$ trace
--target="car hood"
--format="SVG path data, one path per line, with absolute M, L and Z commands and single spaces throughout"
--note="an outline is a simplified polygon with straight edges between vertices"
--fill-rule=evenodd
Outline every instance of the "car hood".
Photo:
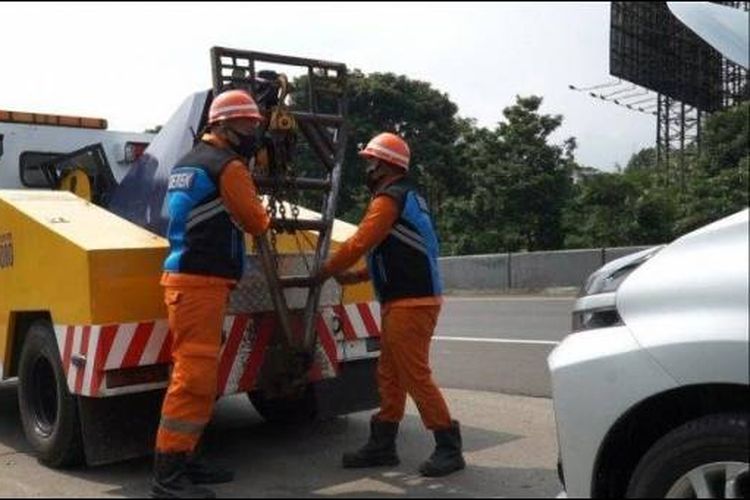
M 619 314 L 641 345 L 651 350 L 655 357 L 680 381 L 748 382 L 748 209 L 685 235 L 666 247 L 633 272 L 618 290 L 616 301 Z

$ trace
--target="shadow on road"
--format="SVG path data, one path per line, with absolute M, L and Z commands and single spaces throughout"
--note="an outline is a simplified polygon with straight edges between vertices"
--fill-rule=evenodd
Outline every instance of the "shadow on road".
M 432 436 L 423 427 L 418 417 L 409 414 L 402 424 L 398 444 L 402 464 L 394 468 L 347 470 L 340 468 L 341 453 L 363 445 L 369 431 L 369 412 L 361 413 L 303 426 L 291 427 L 266 424 L 243 396 L 238 396 L 220 401 L 214 419 L 206 433 L 204 457 L 236 470 L 236 480 L 232 483 L 214 486 L 219 497 L 391 497 L 396 496 L 429 497 L 460 497 L 491 496 L 526 497 L 553 496 L 557 491 L 556 475 L 552 469 L 473 466 L 470 459 L 466 470 L 438 479 L 421 478 L 416 472 L 419 465 L 433 450 Z M 68 484 L 55 491 L 54 486 L 41 488 L 42 493 L 63 496 L 114 496 L 135 498 L 147 496 L 150 487 L 151 457 L 94 468 L 51 471 L 29 459 L 29 449 L 24 439 L 17 408 L 15 387 L 4 385 L 0 390 L 0 486 L 4 475 L 18 486 L 17 493 L 37 491 L 24 486 L 53 481 Z M 463 425 L 464 447 L 466 454 L 509 445 L 525 437 L 492 430 Z M 3 468 L 3 455 L 16 454 L 27 463 L 25 467 Z
M 17 400 L 17 383 L 0 383 L 0 457 L 15 453 L 26 453 L 30 452 L 30 448 L 25 439 L 23 432 Z

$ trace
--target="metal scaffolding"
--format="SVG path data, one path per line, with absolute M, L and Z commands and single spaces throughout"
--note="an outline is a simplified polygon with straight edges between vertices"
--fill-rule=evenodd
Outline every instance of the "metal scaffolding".
M 681 188 L 685 187 L 691 157 L 699 154 L 703 125 L 711 113 L 732 107 L 749 98 L 748 73 L 746 69 L 726 59 L 678 21 L 670 12 L 665 2 L 611 2 L 610 61 L 610 73 L 618 80 L 585 87 L 569 86 L 572 90 L 584 92 L 595 98 L 656 117 L 656 161 L 665 183 L 677 182 Z M 715 2 L 747 11 L 750 10 L 750 2 Z
M 684 103 L 660 94 L 657 98 L 656 154 L 657 167 L 662 172 L 664 183 L 669 185 L 673 179 L 671 168 L 677 168 L 677 181 L 681 190 L 685 188 L 691 158 L 697 156 L 700 152 L 701 129 L 706 113 L 693 106 L 689 106 Z

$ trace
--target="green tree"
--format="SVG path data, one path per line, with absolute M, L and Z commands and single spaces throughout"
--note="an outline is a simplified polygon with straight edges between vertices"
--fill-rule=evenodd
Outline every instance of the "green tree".
M 582 178 L 573 189 L 574 194 L 564 215 L 566 232 L 565 246 L 569 248 L 578 248 L 606 246 L 619 246 L 627 243 L 628 235 L 632 222 L 631 207 L 637 194 L 636 186 L 624 176 L 618 173 L 599 173 Z
M 645 148 L 631 156 L 625 168 L 625 173 L 644 172 L 650 172 L 656 169 L 656 150 L 653 146 L 648 148 Z
M 748 103 L 738 106 L 715 114 L 706 122 L 700 152 L 696 146 L 688 146 L 689 165 L 685 172 L 680 172 L 675 162 L 670 162 L 669 168 L 656 165 L 656 152 L 654 148 L 646 148 L 633 155 L 622 174 L 608 174 L 586 175 L 574 188 L 575 193 L 566 213 L 566 247 L 651 244 L 667 242 L 678 236 L 744 208 L 748 205 L 748 187 L 750 120 Z
M 349 114 L 351 127 L 346 157 L 347 168 L 344 184 L 350 193 L 358 188 L 361 194 L 364 177 L 362 163 L 356 154 L 377 132 L 390 131 L 399 134 L 409 143 L 411 151 L 410 176 L 425 187 L 428 200 L 434 212 L 439 214 L 443 200 L 460 189 L 465 174 L 455 166 L 454 146 L 459 132 L 456 116 L 457 107 L 446 94 L 435 89 L 428 83 L 389 73 L 377 73 L 366 75 L 356 70 L 349 77 Z M 358 221 L 362 207 L 355 197 L 345 196 L 340 201 L 340 213 Z
M 573 196 L 565 214 L 566 241 L 565 246 L 569 248 L 582 248 L 654 244 L 671 240 L 676 208 L 675 203 L 665 190 L 649 187 L 644 188 L 632 174 L 600 172 L 583 178 L 575 187 Z
M 676 233 L 682 234 L 740 210 L 748 206 L 748 184 L 750 164 L 750 101 L 713 115 L 707 121 L 703 136 L 700 154 L 692 167 L 685 197 L 681 204 L 682 212 L 676 227 Z
M 707 121 L 703 134 L 700 157 L 697 165 L 698 171 L 710 174 L 717 174 L 723 171 L 738 168 L 743 159 L 747 159 L 750 154 L 750 101 L 745 101 L 743 104 L 712 115 Z
M 495 205 L 498 200 L 494 198 L 491 180 L 486 179 L 486 175 L 491 166 L 497 163 L 501 153 L 501 142 L 496 132 L 486 128 L 478 128 L 474 119 L 459 119 L 458 124 L 460 132 L 455 147 L 457 167 L 464 171 L 467 179 L 463 190 L 446 200 L 439 223 L 439 228 L 442 239 L 442 250 L 444 254 L 465 254 L 500 251 L 495 249 L 506 244 L 504 225 L 491 218 L 492 223 L 488 223 L 488 213 L 500 212 Z
M 364 165 L 356 153 L 375 135 L 386 130 L 400 135 L 409 143 L 411 151 L 410 176 L 425 189 L 425 194 L 435 214 L 439 216 L 444 200 L 462 190 L 466 172 L 456 167 L 454 147 L 459 135 L 459 128 L 456 115 L 457 107 L 446 94 L 435 89 L 429 83 L 390 73 L 375 73 L 367 75 L 355 69 L 348 76 L 348 118 L 349 132 L 337 212 L 339 218 L 358 223 L 369 195 L 364 185 Z M 306 88 L 306 76 L 295 81 L 295 86 L 299 91 Z M 306 104 L 306 96 L 301 92 L 294 96 L 302 104 Z
M 575 139 L 569 138 L 561 145 L 550 144 L 549 137 L 562 123 L 561 115 L 549 115 L 538 113 L 543 99 L 537 96 L 523 97 L 517 96 L 515 104 L 504 109 L 504 119 L 495 130 L 473 129 L 465 124 L 457 152 L 459 164 L 470 172 L 470 190 L 464 197 L 455 199 L 449 204 L 450 218 L 445 223 L 448 252 L 453 253 L 478 253 L 503 251 L 557 249 L 563 246 L 562 212 L 570 194 L 574 164 Z
M 662 243 L 694 228 L 740 209 L 748 205 L 749 103 L 711 116 L 705 126 L 702 149 L 689 150 L 689 168 L 682 172 L 675 165 L 661 170 L 657 165 L 655 148 L 646 148 L 633 155 L 625 168 L 608 174 L 575 163 L 576 140 L 570 137 L 561 144 L 552 144 L 549 137 L 562 125 L 562 116 L 540 114 L 541 96 L 517 97 L 515 103 L 503 110 L 503 120 L 494 129 L 479 127 L 473 119 L 457 117 L 457 107 L 446 95 L 425 82 L 390 73 L 365 74 L 355 69 L 349 77 L 349 136 L 338 208 L 338 217 L 357 223 L 369 196 L 364 185 L 364 168 L 356 152 L 380 131 L 392 131 L 406 138 L 412 149 L 411 176 L 421 185 L 431 205 L 439 230 L 444 254 L 460 254 Z M 294 99 L 304 103 L 306 96 L 298 92 Z M 304 77 L 295 82 L 298 90 L 304 87 Z M 305 162 L 313 161 L 309 156 L 299 163 L 304 174 Z

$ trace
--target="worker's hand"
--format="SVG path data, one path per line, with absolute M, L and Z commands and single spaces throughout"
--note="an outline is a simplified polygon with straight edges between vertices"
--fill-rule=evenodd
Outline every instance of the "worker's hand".
M 350 285 L 357 284 L 368 280 L 359 272 L 354 272 L 344 272 L 339 274 L 335 276 L 336 281 L 342 286 L 346 285 Z

